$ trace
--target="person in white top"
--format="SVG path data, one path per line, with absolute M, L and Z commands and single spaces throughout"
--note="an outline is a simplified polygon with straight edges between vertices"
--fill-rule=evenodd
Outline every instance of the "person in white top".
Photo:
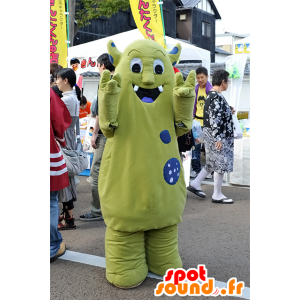
M 79 135 L 80 140 L 79 121 L 78 123 L 79 115 L 79 110 L 81 93 L 80 89 L 76 85 L 76 75 L 74 71 L 70 68 L 66 68 L 61 70 L 57 74 L 57 81 L 56 81 L 58 89 L 62 92 L 62 100 L 65 104 L 69 111 L 72 119 L 72 122 L 68 129 L 65 131 L 64 135 L 66 142 L 66 147 L 75 150 L 76 148 L 76 141 Z M 77 228 L 74 222 L 73 210 L 74 206 L 73 202 L 77 200 L 77 194 L 75 180 L 75 176 L 69 176 L 69 186 L 59 191 L 59 200 L 63 205 L 63 211 L 60 217 L 58 226 L 60 230 L 73 229 Z M 76 136 L 75 133 L 75 125 L 76 127 Z

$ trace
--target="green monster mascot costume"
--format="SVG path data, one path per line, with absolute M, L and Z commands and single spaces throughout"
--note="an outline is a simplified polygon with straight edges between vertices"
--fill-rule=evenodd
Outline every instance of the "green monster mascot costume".
M 178 249 L 178 225 L 181 221 L 186 199 L 186 189 L 176 136 L 181 136 L 192 128 L 192 112 L 195 95 L 195 71 L 191 71 L 185 83 L 181 73 L 174 74 L 173 67 L 179 58 L 181 47 L 179 43 L 168 53 L 159 43 L 149 40 L 139 40 L 132 43 L 121 53 L 111 39 L 107 46 L 110 59 L 116 70 L 112 80 L 109 70 L 103 70 L 98 91 L 100 129 L 108 139 L 104 150 L 99 177 L 99 193 L 104 220 L 107 226 L 105 238 L 106 277 L 109 282 L 120 288 L 128 288 L 137 286 L 146 278 L 148 271 L 164 276 L 168 268 L 183 268 Z

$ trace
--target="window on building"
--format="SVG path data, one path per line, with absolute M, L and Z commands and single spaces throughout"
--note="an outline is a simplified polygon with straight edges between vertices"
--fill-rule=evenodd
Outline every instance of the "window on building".
M 202 36 L 212 37 L 211 36 L 211 24 L 206 22 L 202 22 Z

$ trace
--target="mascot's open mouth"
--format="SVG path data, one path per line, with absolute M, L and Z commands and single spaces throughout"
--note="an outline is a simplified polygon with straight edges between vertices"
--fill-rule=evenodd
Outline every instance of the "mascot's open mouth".
M 153 103 L 157 98 L 163 90 L 163 86 L 160 86 L 156 88 L 152 89 L 145 89 L 140 87 L 136 85 L 133 85 L 133 89 L 136 93 L 140 100 L 146 103 Z

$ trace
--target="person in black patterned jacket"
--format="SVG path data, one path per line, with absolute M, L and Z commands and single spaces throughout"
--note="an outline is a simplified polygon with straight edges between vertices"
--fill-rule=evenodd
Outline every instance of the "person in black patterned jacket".
M 230 107 L 221 92 L 227 90 L 229 82 L 228 78 L 229 74 L 226 70 L 217 70 L 213 73 L 212 80 L 213 89 L 208 92 L 204 108 L 203 136 L 206 152 L 206 164 L 196 178 L 192 181 L 187 189 L 200 197 L 205 198 L 206 194 L 201 189 L 201 184 L 202 182 L 208 174 L 214 171 L 214 191 L 212 197 L 212 203 L 232 204 L 233 200 L 226 197 L 221 191 L 224 173 L 233 171 L 234 124 L 232 118 L 232 114 L 236 111 L 231 107 Z

